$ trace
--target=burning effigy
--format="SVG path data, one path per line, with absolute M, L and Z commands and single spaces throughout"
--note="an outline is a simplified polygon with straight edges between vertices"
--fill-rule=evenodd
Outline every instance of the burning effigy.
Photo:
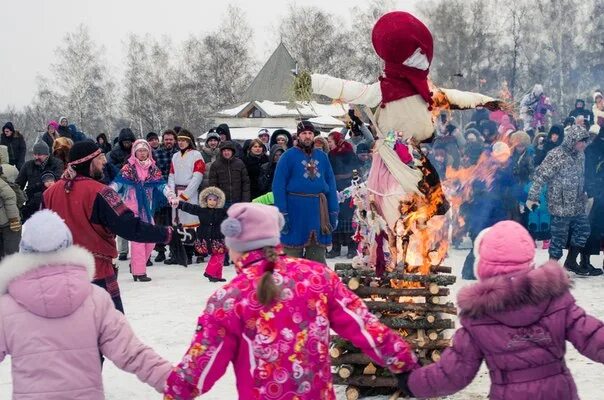
M 429 79 L 429 69 L 433 55 L 433 40 L 430 30 L 410 13 L 392 12 L 384 15 L 376 23 L 372 32 L 372 43 L 377 54 L 384 62 L 384 71 L 378 82 L 367 84 L 314 73 L 310 78 L 313 94 L 326 96 L 340 102 L 360 106 L 371 121 L 378 137 L 373 149 L 373 159 L 368 178 L 364 183 L 353 183 L 348 194 L 355 204 L 357 229 L 353 238 L 359 243 L 359 254 L 351 264 L 336 264 L 336 270 L 348 287 L 365 300 L 369 308 L 388 326 L 395 329 L 413 345 L 420 360 L 425 364 L 437 360 L 441 350 L 449 345 L 444 331 L 454 327 L 453 321 L 445 316 L 456 312 L 454 305 L 445 301 L 450 291 L 445 287 L 455 282 L 455 277 L 450 275 L 451 268 L 441 266 L 448 249 L 448 226 L 445 215 L 449 208 L 438 174 L 420 148 L 420 143 L 431 140 L 435 131 L 435 117 L 443 110 L 468 109 L 481 106 L 491 110 L 507 107 L 504 102 L 481 94 L 437 87 Z M 364 394 L 382 392 L 392 393 L 397 381 L 386 370 L 373 366 L 367 358 L 339 338 L 334 338 L 331 355 L 334 367 L 334 382 L 348 385 L 346 392 L 347 399 L 355 399 Z

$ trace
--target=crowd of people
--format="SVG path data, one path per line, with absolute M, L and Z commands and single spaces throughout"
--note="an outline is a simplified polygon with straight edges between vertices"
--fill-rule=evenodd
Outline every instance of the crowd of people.
M 227 124 L 209 130 L 200 145 L 188 129 L 176 127 L 138 139 L 129 127 L 122 129 L 112 143 L 104 133 L 91 140 L 62 117 L 36 139 L 29 162 L 24 138 L 9 121 L 4 125 L 0 144 L 0 226 L 2 263 L 0 267 L 0 326 L 11 317 L 10 332 L 43 332 L 56 338 L 32 353 L 25 334 L 22 347 L 0 330 L 0 362 L 7 353 L 13 355 L 15 389 L 20 393 L 43 393 L 46 398 L 76 397 L 93 392 L 102 397 L 101 365 L 92 359 L 105 356 L 173 400 L 190 399 L 207 391 L 233 361 L 241 398 L 262 398 L 264 392 L 287 390 L 301 398 L 334 398 L 327 348 L 331 328 L 397 376 L 401 392 L 422 397 L 442 396 L 460 390 L 473 379 L 483 358 L 499 357 L 501 347 L 514 348 L 490 374 L 501 398 L 519 398 L 504 393 L 526 393 L 528 383 L 544 393 L 566 394 L 560 398 L 576 398 L 576 388 L 561 358 L 519 343 L 489 340 L 496 330 L 514 331 L 509 318 L 531 318 L 542 321 L 558 344 L 570 340 L 583 354 L 598 362 L 604 362 L 604 325 L 578 308 L 569 292 L 569 278 L 554 262 L 534 270 L 533 261 L 538 240 L 548 249 L 551 261 L 558 261 L 569 248 L 564 266 L 574 274 L 594 276 L 604 272 L 590 264 L 590 256 L 600 252 L 604 221 L 604 98 L 597 91 L 593 112 L 586 112 L 583 100 L 561 124 L 551 124 L 542 88 L 537 87 L 523 100 L 522 121 L 504 113 L 478 109 L 462 129 L 445 113 L 440 115 L 434 140 L 418 145 L 440 177 L 453 206 L 448 215 L 454 245 L 459 245 L 467 234 L 473 243 L 461 276 L 481 281 L 461 293 L 462 327 L 453 338 L 454 347 L 435 364 L 420 369 L 407 343 L 379 322 L 325 265 L 327 258 L 358 255 L 354 203 L 343 194 L 353 183 L 368 178 L 375 138 L 370 128 L 351 109 L 346 127 L 329 133 L 326 138 L 308 121 L 299 122 L 295 131 L 260 129 L 257 136 L 242 143 L 233 141 Z M 224 282 L 223 267 L 233 263 L 239 275 L 210 298 L 191 345 L 180 364 L 174 367 L 136 339 L 125 318 L 114 259 L 128 260 L 134 282 L 148 282 L 147 267 L 156 262 L 186 266 L 209 258 L 203 275 L 211 282 Z M 49 365 L 39 360 L 46 352 L 58 352 L 51 365 L 58 371 L 69 371 L 66 365 L 84 363 L 75 375 L 31 381 Z M 86 344 L 67 333 L 75 326 L 97 338 L 96 344 Z M 504 371 L 536 369 L 538 373 L 528 381 L 515 372 L 510 379 L 499 379 Z M 523 365 L 525 354 L 538 361 L 538 368 Z M 476 295 L 506 286 L 491 297 Z M 250 344 L 260 331 L 264 342 Z M 47 330 L 49 319 L 60 321 Z M 260 319 L 258 311 L 270 308 Z M 463 365 L 462 374 L 451 373 Z M 69 354 L 77 351 L 77 363 Z M 317 345 L 307 350 L 309 340 Z
M 435 139 L 432 144 L 422 144 L 422 149 L 428 156 L 442 180 L 448 196 L 454 205 L 451 215 L 453 245 L 459 248 L 466 234 L 473 243 L 481 231 L 502 220 L 513 220 L 522 224 L 549 254 L 552 260 L 561 260 L 565 248 L 570 249 L 563 266 L 577 275 L 600 276 L 604 271 L 591 264 L 590 256 L 599 254 L 601 250 L 602 227 L 604 223 L 602 185 L 604 177 L 601 163 L 604 158 L 604 100 L 600 91 L 595 92 L 592 111 L 586 109 L 584 100 L 578 99 L 569 116 L 559 121 L 543 107 L 545 95 L 541 86 L 537 84 L 532 92 L 523 98 L 521 112 L 522 120 L 499 111 L 493 113 L 481 107 L 474 112 L 469 123 L 462 127 L 451 120 L 448 113 L 441 114 Z M 475 279 L 473 269 L 474 253 L 470 250 L 461 276 L 466 279 Z

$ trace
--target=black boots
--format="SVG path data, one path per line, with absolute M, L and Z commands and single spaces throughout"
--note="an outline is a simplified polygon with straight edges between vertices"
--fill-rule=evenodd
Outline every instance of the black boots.
M 120 253 L 118 259 L 118 260 L 123 261 L 127 260 L 128 258 L 127 253 Z
M 340 256 L 341 252 L 341 245 L 339 244 L 335 244 L 335 242 L 332 246 L 331 250 L 328 251 L 325 256 L 328 259 L 332 259 Z
M 357 254 L 356 245 L 349 244 L 347 248 L 347 259 L 353 259 Z
M 590 263 L 590 256 L 591 255 L 584 251 L 582 252 L 581 253 L 581 268 L 587 270 L 589 276 L 599 276 L 604 274 L 604 270 L 596 268 Z
M 135 282 L 137 281 L 144 282 L 148 282 L 152 280 L 152 279 L 145 274 L 141 275 L 133 275 L 133 278 Z
M 571 246 L 571 247 L 564 263 L 564 267 L 569 271 L 581 276 L 589 276 L 589 268 L 585 264 L 585 259 L 582 255 L 581 260 L 581 266 L 577 262 L 577 256 L 582 253 L 582 248 Z
M 146 265 L 147 267 L 152 266 L 153 266 L 153 264 L 151 260 L 151 259 L 150 257 L 147 261 Z
M 219 278 L 213 277 L 208 274 L 204 272 L 204 277 L 205 277 L 211 282 L 226 282 L 226 279 L 222 278 Z
M 155 259 L 155 262 L 162 262 L 166 260 L 166 257 L 165 252 L 159 252 Z

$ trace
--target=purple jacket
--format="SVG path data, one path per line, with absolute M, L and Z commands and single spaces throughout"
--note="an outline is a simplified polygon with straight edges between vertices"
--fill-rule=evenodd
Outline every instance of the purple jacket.
M 139 379 L 160 391 L 163 387 L 172 366 L 151 349 L 139 341 L 131 329 L 123 314 L 116 310 L 108 293 L 89 282 L 95 270 L 95 262 L 91 253 L 81 247 L 74 246 L 52 253 L 14 254 L 5 258 L 0 265 L 0 363 L 7 355 L 11 355 L 13 395 L 13 400 L 31 400 L 35 399 L 54 400 L 104 400 L 100 355 L 100 351 L 120 369 L 136 374 Z
M 408 384 L 414 395 L 420 398 L 444 396 L 460 391 L 473 380 L 484 359 L 489 369 L 492 384 L 489 396 L 489 400 L 579 400 L 576 387 L 564 360 L 566 340 L 570 341 L 582 354 L 597 362 L 604 363 L 604 323 L 588 315 L 578 306 L 569 291 L 570 283 L 566 272 L 556 263 L 551 262 L 528 272 L 499 276 L 482 281 L 461 290 L 458 297 L 462 328 L 455 333 L 452 347 L 444 352 L 439 362 L 411 372 Z

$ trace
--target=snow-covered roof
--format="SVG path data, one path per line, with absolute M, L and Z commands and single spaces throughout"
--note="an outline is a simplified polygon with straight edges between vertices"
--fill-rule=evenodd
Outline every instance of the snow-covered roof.
M 234 140 L 244 140 L 257 138 L 259 130 L 264 128 L 252 127 L 243 127 L 239 128 L 235 127 L 230 127 L 231 139 Z M 285 129 L 291 132 L 296 132 L 296 126 L 290 126 L 288 127 L 284 127 L 266 128 L 271 135 L 276 129 Z M 198 136 L 198 139 L 205 140 L 207 133 Z
M 348 105 L 343 103 L 321 104 L 314 101 L 307 102 L 272 101 L 266 100 L 254 101 L 244 103 L 228 109 L 221 110 L 215 113 L 212 117 L 231 117 L 246 118 L 253 107 L 255 107 L 263 113 L 263 117 L 272 118 L 284 117 L 301 118 L 312 118 L 324 116 L 337 117 L 344 117 L 348 109 Z
M 320 116 L 318 117 L 310 118 L 307 120 L 316 125 L 335 127 L 341 127 L 345 126 L 345 124 L 342 120 L 329 116 Z
M 227 109 L 220 111 L 220 114 L 224 116 L 229 116 L 234 117 L 238 115 L 249 103 L 244 103 L 240 105 L 233 108 Z

